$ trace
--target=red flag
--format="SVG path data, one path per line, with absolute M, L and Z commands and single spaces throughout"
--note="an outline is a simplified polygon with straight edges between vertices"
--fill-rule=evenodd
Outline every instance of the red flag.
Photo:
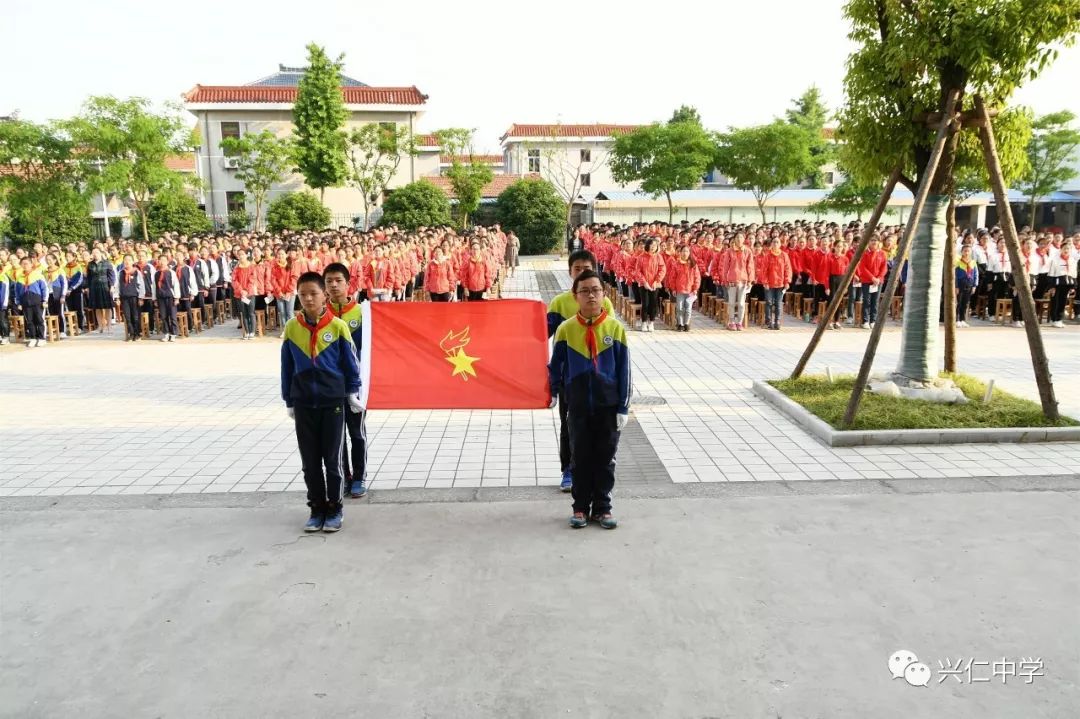
M 547 370 L 548 350 L 545 307 L 540 301 L 515 299 L 450 303 L 398 302 L 364 302 L 363 307 L 363 346 L 361 360 L 362 397 L 368 409 L 547 409 L 550 395 Z

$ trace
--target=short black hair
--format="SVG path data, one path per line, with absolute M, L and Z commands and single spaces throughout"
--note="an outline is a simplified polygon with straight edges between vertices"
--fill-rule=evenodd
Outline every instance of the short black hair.
M 350 281 L 350 273 L 347 267 L 343 264 L 338 262 L 334 262 L 325 267 L 322 274 L 324 278 L 331 273 L 338 273 L 342 275 L 347 282 Z
M 568 268 L 572 268 L 575 262 L 580 261 L 588 261 L 595 269 L 597 266 L 597 261 L 595 256 L 590 250 L 581 249 L 570 253 L 568 260 Z
M 580 283 L 586 280 L 595 278 L 599 280 L 602 288 L 604 284 L 602 277 L 596 272 L 592 270 L 586 270 L 577 276 L 574 281 L 571 290 L 571 292 L 575 294 Z
M 298 291 L 302 284 L 309 283 L 314 283 L 318 285 L 321 290 L 325 291 L 325 283 L 322 275 L 317 272 L 309 271 L 300 275 L 297 281 L 297 287 Z

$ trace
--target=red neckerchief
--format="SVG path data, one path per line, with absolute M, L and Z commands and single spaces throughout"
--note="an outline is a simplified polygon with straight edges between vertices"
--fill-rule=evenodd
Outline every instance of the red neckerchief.
M 352 301 L 347 304 L 339 306 L 339 310 L 335 311 L 333 303 L 328 301 L 327 308 L 330 314 L 336 317 L 341 318 L 343 314 L 351 310 L 357 305 L 357 301 Z
M 158 272 L 158 276 L 157 283 L 159 290 L 163 287 L 163 283 L 167 273 L 167 270 L 163 270 Z
M 331 312 L 324 312 L 315 325 L 309 324 L 303 312 L 296 313 L 296 318 L 299 324 L 309 331 L 309 355 L 314 366 L 316 363 L 316 350 L 318 334 L 323 328 L 330 324 L 334 316 Z
M 596 327 L 602 323 L 607 319 L 607 310 L 603 310 L 594 320 L 585 319 L 579 311 L 576 316 L 577 321 L 582 325 L 586 327 L 586 335 L 585 333 L 586 346 L 589 351 L 591 360 L 594 366 L 594 371 L 598 371 L 598 352 Z
M 137 275 L 139 272 L 139 270 L 135 268 L 128 269 L 124 268 L 124 282 L 130 282 L 133 275 Z

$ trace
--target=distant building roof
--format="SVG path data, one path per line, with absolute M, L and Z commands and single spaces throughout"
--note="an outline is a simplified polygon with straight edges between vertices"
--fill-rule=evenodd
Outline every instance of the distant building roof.
M 482 198 L 496 198 L 511 185 L 522 179 L 539 179 L 541 175 L 535 174 L 522 175 L 518 174 L 509 174 L 505 175 L 495 175 L 492 181 L 483 187 L 481 194 Z M 440 188 L 449 198 L 454 199 L 455 195 L 451 183 L 450 178 L 441 176 L 428 176 L 420 179 L 430 182 Z
M 279 86 L 296 87 L 307 69 L 306 67 L 290 67 L 280 63 L 277 72 L 247 84 L 247 86 Z M 366 84 L 345 75 L 340 75 L 340 84 L 344 87 L 367 87 Z
M 168 169 L 180 172 L 195 172 L 195 158 L 194 153 L 184 153 L 177 155 L 170 155 L 165 158 L 165 164 Z
M 522 124 L 514 123 L 500 139 L 500 142 L 512 137 L 516 138 L 523 137 L 535 138 L 554 137 L 607 137 L 632 132 L 640 127 L 639 125 L 609 124 L 596 123 L 592 124 Z
M 440 155 L 440 163 L 449 165 L 456 161 L 463 164 L 468 164 L 472 162 L 491 165 L 503 165 L 505 160 L 503 155 L 458 155 L 454 156 L 446 155 Z
M 236 86 L 205 86 L 198 84 L 182 96 L 185 102 L 192 104 L 253 103 L 282 104 L 291 104 L 295 102 L 297 91 L 296 86 L 270 86 L 258 85 Z M 341 88 L 345 103 L 353 105 L 423 105 L 428 98 L 415 87 L 389 87 L 345 86 Z

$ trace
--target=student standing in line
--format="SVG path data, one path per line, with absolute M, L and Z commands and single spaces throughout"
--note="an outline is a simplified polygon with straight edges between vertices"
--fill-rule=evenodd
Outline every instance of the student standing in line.
M 140 305 L 147 295 L 143 272 L 135 265 L 133 256 L 125 253 L 118 279 L 118 289 L 125 326 L 125 341 L 138 341 L 141 337 L 141 329 L 139 325 Z
M 555 334 L 555 344 L 549 368 L 549 380 L 553 398 L 563 392 L 569 406 L 570 439 L 573 444 L 573 513 L 569 521 L 571 528 L 583 528 L 590 518 L 606 529 L 614 529 L 618 524 L 612 514 L 611 495 L 615 479 L 615 457 L 621 432 L 628 420 L 631 385 L 630 356 L 624 326 L 603 309 L 604 286 L 597 272 L 589 270 L 581 273 L 574 281 L 572 291 L 581 307 L 577 315 L 561 324 Z
M 44 304 L 49 294 L 49 289 L 40 265 L 29 257 L 23 257 L 20 263 L 20 268 L 14 279 L 13 297 L 22 310 L 27 348 L 35 348 L 47 344 L 43 311 Z
M 689 332 L 692 309 L 701 281 L 701 275 L 696 262 L 691 255 L 691 246 L 682 244 L 678 252 L 678 259 L 672 262 L 666 276 L 665 282 L 674 294 L 677 331 Z
M 240 250 L 239 255 L 239 261 L 232 278 L 233 293 L 240 311 L 243 333 L 241 339 L 246 340 L 255 339 L 255 320 L 256 268 L 248 259 L 246 251 Z
M 641 289 L 641 328 L 643 332 L 653 332 L 655 320 L 658 314 L 659 306 L 659 289 L 666 273 L 666 264 L 662 256 L 658 254 L 657 249 L 658 241 L 654 238 L 650 238 L 645 241 L 643 254 L 637 264 L 637 274 Z
M 299 277 L 297 292 L 303 310 L 287 322 L 281 352 L 281 392 L 289 417 L 294 421 L 311 515 L 304 527 L 305 532 L 336 532 L 342 528 L 344 481 L 342 462 L 346 411 L 358 413 L 364 410 L 359 398 L 360 380 L 358 360 L 348 326 L 328 311 L 324 280 L 318 273 L 308 272 Z
M 572 450 L 567 421 L 568 404 L 563 395 L 557 393 L 560 421 L 560 457 L 561 475 L 560 490 L 568 493 L 572 486 Z M 547 332 L 549 338 L 553 337 L 562 323 L 577 316 L 580 309 L 578 301 L 572 291 L 568 290 L 555 296 L 548 305 L 547 314 Z M 572 282 L 585 271 L 596 271 L 596 258 L 589 250 L 576 250 L 568 256 L 568 270 Z M 615 316 L 614 309 L 608 297 L 603 297 L 603 310 L 611 317 Z
M 6 257 L 0 256 L 0 346 L 5 345 L 9 343 L 10 330 L 8 316 L 8 310 L 11 303 L 12 287 L 12 280 L 9 274 L 11 271 L 8 266 Z
M 49 253 L 46 257 L 46 265 L 45 276 L 48 287 L 47 308 L 47 316 L 57 316 L 60 337 L 67 338 L 66 320 L 64 313 L 68 291 L 67 275 L 60 266 L 58 254 Z
M 351 282 L 351 276 L 345 264 L 336 262 L 328 265 L 322 272 L 328 298 L 327 307 L 329 313 L 341 320 L 348 326 L 352 340 L 358 354 L 362 348 L 362 315 L 360 305 L 350 297 L 348 290 Z M 345 479 L 345 493 L 354 498 L 362 497 L 367 491 L 367 476 L 366 471 L 368 450 L 367 446 L 366 409 L 359 412 L 349 412 L 345 414 L 346 431 L 352 445 L 351 454 L 343 441 L 342 452 L 342 463 Z
M 795 278 L 789 255 L 781 247 L 781 241 L 777 238 L 770 241 L 769 249 L 761 254 L 761 266 L 757 268 L 757 276 L 765 290 L 766 312 L 765 321 L 766 329 L 779 330 L 783 306 L 783 298 L 785 291 Z
M 89 305 L 94 313 L 96 327 L 99 333 L 112 332 L 109 319 L 109 314 L 114 308 L 112 290 L 117 280 L 115 270 L 111 262 L 105 259 L 100 249 L 95 247 L 91 253 L 91 260 L 87 267 L 87 280 L 89 288 Z
M 162 325 L 162 342 L 172 342 L 178 334 L 178 308 L 182 291 L 180 282 L 176 272 L 170 267 L 168 255 L 162 253 L 158 258 L 156 278 L 153 291 Z
M 1051 326 L 1057 328 L 1064 328 L 1064 311 L 1067 305 L 1069 292 L 1077 288 L 1078 261 L 1070 243 L 1063 243 L 1059 251 L 1049 262 L 1047 273 L 1047 283 L 1054 293 L 1049 314 Z
M 970 307 L 971 295 L 979 285 L 980 281 L 979 269 L 970 245 L 965 245 L 961 251 L 960 257 L 955 262 L 955 283 L 957 296 L 956 305 L 956 326 L 963 328 L 968 327 L 967 318 Z
M 66 309 L 75 313 L 76 323 L 80 332 L 86 332 L 86 320 L 84 310 L 85 268 L 75 251 L 68 251 L 65 256 L 64 272 L 67 279 L 68 289 L 66 304 Z
M 454 288 L 457 282 L 452 263 L 447 259 L 441 247 L 436 247 L 433 252 L 433 257 L 426 267 L 424 273 L 425 288 L 429 294 L 432 302 L 449 302 Z

